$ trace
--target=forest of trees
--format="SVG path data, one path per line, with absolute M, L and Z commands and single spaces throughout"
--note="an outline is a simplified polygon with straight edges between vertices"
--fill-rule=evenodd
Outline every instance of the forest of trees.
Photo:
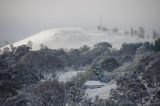
M 11 44 L 10 48 L 5 48 L 3 52 L 0 55 L 0 105 L 3 106 L 160 106 L 160 38 L 153 43 L 145 42 L 147 43 L 127 44 L 123 44 L 120 50 L 113 50 L 111 44 L 106 42 L 101 42 L 96 44 L 91 48 L 86 45 L 78 49 L 72 49 L 68 50 L 60 49 L 50 49 L 46 47 L 42 44 L 41 49 L 36 51 L 32 51 L 33 42 L 28 42 L 28 44 L 17 47 Z M 92 98 L 87 98 L 85 94 L 86 86 L 85 88 L 84 84 L 88 80 L 95 80 L 107 83 L 112 80 L 116 81 L 117 88 L 111 90 L 110 97 L 109 99 L 102 99 L 98 97 Z M 77 69 L 81 67 L 88 67 L 85 73 L 79 74 L 72 79 L 66 82 L 62 82 L 58 81 L 55 73 L 58 69 L 60 71 L 64 71 L 65 67 L 73 67 Z M 52 73 L 53 80 L 46 80 L 42 81 L 44 78 L 44 73 Z M 139 36 L 143 36 L 145 31 L 141 26 L 138 30 L 141 32 Z M 109 75 L 106 73 L 110 73 Z

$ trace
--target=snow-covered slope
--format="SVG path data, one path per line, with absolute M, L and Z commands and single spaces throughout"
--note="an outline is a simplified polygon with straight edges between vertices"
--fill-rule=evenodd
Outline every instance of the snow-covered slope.
M 91 46 L 95 44 L 96 43 L 104 41 L 108 42 L 113 44 L 113 47 L 119 48 L 120 47 L 122 43 L 126 42 L 127 43 L 132 43 L 139 42 L 150 41 L 150 39 L 140 39 L 128 36 L 126 36 L 121 33 L 113 33 L 109 31 L 105 32 L 104 31 L 92 30 L 87 30 L 80 28 L 76 28 L 72 27 L 74 28 L 59 28 L 46 30 L 39 33 L 33 35 L 23 40 L 19 41 L 15 43 L 14 42 L 14 46 L 18 46 L 20 45 L 27 44 L 28 41 L 32 41 L 33 43 L 33 50 L 36 50 L 40 48 L 40 44 L 43 44 L 53 49 L 58 48 L 76 48 L 80 47 L 84 45 L 88 45 Z M 2 47 L 1 49 L 3 49 Z
M 88 98 L 93 98 L 93 99 L 97 96 L 99 96 L 99 98 L 104 99 L 108 99 L 110 96 L 110 91 L 111 89 L 115 89 L 117 86 L 116 87 L 116 82 L 115 81 L 111 81 L 111 82 L 106 84 L 102 87 L 101 88 L 89 89 L 91 88 L 86 89 L 86 92 L 85 93 Z

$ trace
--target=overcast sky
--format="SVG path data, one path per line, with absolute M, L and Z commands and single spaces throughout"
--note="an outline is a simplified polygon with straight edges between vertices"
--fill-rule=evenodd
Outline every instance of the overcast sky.
M 0 44 L 5 40 L 12 42 L 22 39 L 28 36 L 38 32 L 49 28 L 64 27 L 74 27 L 91 28 L 95 28 L 99 24 L 100 16 L 104 25 L 109 28 L 118 27 L 121 29 L 129 29 L 132 25 L 132 27 L 136 27 L 140 25 L 147 29 L 154 30 L 152 29 L 160 30 L 160 0 L 0 0 Z

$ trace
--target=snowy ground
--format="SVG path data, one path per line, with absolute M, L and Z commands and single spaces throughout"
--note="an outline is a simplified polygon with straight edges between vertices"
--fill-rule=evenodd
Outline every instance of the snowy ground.
M 96 30 L 86 30 L 81 28 L 77 28 L 73 27 L 74 28 L 59 28 L 46 30 L 31 36 L 18 42 L 14 43 L 14 46 L 19 46 L 25 44 L 27 44 L 28 41 L 32 41 L 33 43 L 33 50 L 36 50 L 40 48 L 40 44 L 43 44 L 53 49 L 62 48 L 78 48 L 84 45 L 87 45 L 92 46 L 97 43 L 105 41 L 110 43 L 112 44 L 114 48 L 120 48 L 123 43 L 133 43 L 149 41 L 154 41 L 150 38 L 140 39 L 136 37 L 131 37 L 130 35 L 126 36 L 124 35 L 123 31 L 122 31 L 118 33 L 114 33 L 111 31 L 106 31 L 108 32 Z M 3 49 L 4 47 L 0 48 Z
M 99 88 L 95 88 L 93 89 L 87 88 L 85 92 L 86 96 L 89 98 L 93 98 L 94 100 L 94 96 L 95 98 L 98 94 L 99 98 L 106 99 L 108 99 L 110 95 L 110 90 L 112 89 L 116 89 L 117 85 L 116 87 L 116 82 L 114 81 L 110 81 L 109 83 L 105 83 L 103 87 Z M 77 71 L 71 70 L 73 71 L 62 72 L 58 72 L 57 74 L 59 82 L 60 81 L 64 82 L 69 81 L 72 77 L 77 75 L 77 73 L 82 73 L 86 71 Z
M 70 80 L 71 78 L 75 76 L 79 73 L 84 73 L 86 71 L 70 71 L 66 72 L 61 72 L 57 73 L 58 80 L 61 82 L 65 82 Z
M 116 89 L 117 85 L 116 87 L 116 82 L 114 81 L 109 82 L 111 83 L 106 83 L 103 87 L 99 88 L 92 89 L 88 88 L 85 93 L 88 98 L 93 98 L 93 99 L 97 96 L 99 96 L 99 98 L 104 99 L 108 99 L 110 95 L 110 90 L 112 89 Z
M 52 73 L 43 73 L 43 77 L 45 78 L 41 79 L 41 83 L 42 82 L 49 80 L 53 81 L 54 79 Z

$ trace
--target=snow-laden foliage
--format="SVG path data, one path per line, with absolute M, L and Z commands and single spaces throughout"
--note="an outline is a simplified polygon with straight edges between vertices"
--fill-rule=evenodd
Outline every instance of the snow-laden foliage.
M 24 45 L 17 47 L 12 46 L 11 51 L 7 51 L 0 55 L 0 105 L 5 106 L 159 106 L 160 104 L 160 57 L 160 53 L 155 48 L 159 47 L 157 43 L 153 44 L 147 43 L 127 44 L 123 44 L 122 48 L 118 50 L 114 50 L 111 44 L 107 42 L 101 42 L 91 47 L 89 47 L 86 45 L 78 49 L 50 49 L 46 47 L 40 49 L 36 51 L 32 51 L 31 46 Z M 98 81 L 105 84 L 101 86 L 91 85 L 93 86 L 89 88 L 84 84 L 88 81 L 91 82 Z M 68 75 L 69 79 L 60 80 L 61 77 L 72 73 L 76 73 L 73 75 Z M 110 83 L 113 81 L 115 83 Z

